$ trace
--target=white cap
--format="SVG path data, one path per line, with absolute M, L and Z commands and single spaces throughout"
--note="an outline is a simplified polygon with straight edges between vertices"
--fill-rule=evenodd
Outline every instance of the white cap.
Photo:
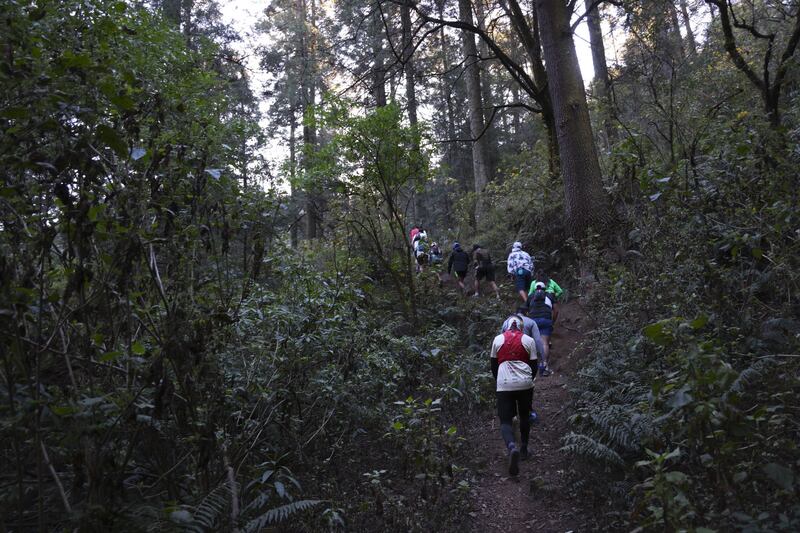
M 522 249 L 522 243 L 518 241 L 517 241 L 512 244 L 512 250 L 518 250 Z
M 511 315 L 508 320 L 508 330 L 515 329 L 521 331 L 523 330 L 524 324 L 523 320 L 517 315 Z M 515 327 L 516 324 L 516 329 Z
M 536 281 L 535 287 L 536 289 L 540 288 L 544 289 L 546 287 L 544 282 L 538 281 L 537 283 Z

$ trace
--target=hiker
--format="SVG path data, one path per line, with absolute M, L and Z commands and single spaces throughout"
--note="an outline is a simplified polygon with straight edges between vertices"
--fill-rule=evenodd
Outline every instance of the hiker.
M 517 307 L 516 313 L 505 320 L 501 328 L 501 333 L 507 331 L 510 326 L 512 317 L 519 317 L 523 322 L 523 326 L 522 330 L 524 334 L 534 339 L 537 354 L 543 354 L 544 350 L 544 346 L 538 326 L 535 321 L 527 316 L 528 307 L 526 305 Z M 546 376 L 550 376 L 550 371 L 545 368 L 540 360 L 539 369 L 539 374 Z
M 494 290 L 497 298 L 500 298 L 499 290 L 495 282 L 495 269 L 491 259 L 490 253 L 478 244 L 473 244 L 472 251 L 473 263 L 475 268 L 474 289 L 474 297 L 479 297 L 480 280 L 484 278 Z
M 413 249 L 413 245 L 416 235 L 420 232 L 420 228 L 415 224 L 414 224 L 411 229 L 409 233 L 409 237 L 412 244 Z
M 456 278 L 459 286 L 462 291 L 465 291 L 465 287 L 464 280 L 467 274 L 470 260 L 469 255 L 461 248 L 460 243 L 455 242 L 452 248 L 453 250 L 449 258 L 448 265 L 448 275 L 451 271 L 455 271 Z
M 563 289 L 551 278 L 542 270 L 539 270 L 536 275 L 535 280 L 537 282 L 541 282 L 545 284 L 545 293 L 550 295 L 553 306 L 553 316 L 552 318 L 554 326 L 558 317 L 558 302 L 563 293 Z M 536 283 L 533 283 L 528 296 L 534 292 Z
M 426 234 L 423 232 L 418 233 L 414 242 L 414 255 L 416 262 L 416 271 L 418 274 L 424 271 L 425 265 L 427 265 L 429 258 L 426 239 Z
M 542 281 L 537 281 L 534 285 L 528 301 L 528 316 L 535 321 L 539 329 L 544 347 L 543 354 L 543 363 L 546 369 L 550 371 L 549 362 L 549 340 L 553 330 L 553 298 L 550 293 L 546 293 L 546 284 Z
M 509 459 L 509 474 L 515 475 L 519 473 L 518 461 L 528 459 L 528 442 L 530 430 L 530 408 L 532 403 L 534 380 L 536 374 L 537 354 L 534 339 L 523 333 L 524 322 L 520 317 L 513 315 L 509 318 L 509 329 L 494 338 L 491 350 L 491 371 L 496 380 L 496 391 L 498 415 L 500 420 L 500 431 L 508 451 Z M 520 447 L 514 440 L 512 422 L 514 415 L 518 415 L 520 424 Z
M 528 292 L 531 281 L 531 274 L 533 270 L 533 261 L 528 253 L 522 250 L 522 243 L 518 241 L 513 243 L 512 250 L 507 259 L 507 269 L 508 273 L 514 276 L 516 289 L 524 302 L 528 302 Z
M 431 265 L 437 264 L 443 262 L 443 255 L 437 243 L 433 242 L 430 247 L 429 254 L 429 261 Z

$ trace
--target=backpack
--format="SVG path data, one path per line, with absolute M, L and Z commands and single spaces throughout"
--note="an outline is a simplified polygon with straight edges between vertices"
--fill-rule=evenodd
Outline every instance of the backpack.
M 481 268 L 486 269 L 490 268 L 492 266 L 492 262 L 491 257 L 489 252 L 482 248 L 480 248 L 476 251 L 480 259 L 479 260 L 479 264 Z

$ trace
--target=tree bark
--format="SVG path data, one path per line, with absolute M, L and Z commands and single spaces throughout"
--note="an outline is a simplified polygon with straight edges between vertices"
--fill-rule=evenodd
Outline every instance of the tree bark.
M 410 0 L 408 0 L 401 7 L 401 22 L 403 41 L 403 51 L 402 56 L 406 85 L 407 112 L 410 126 L 414 127 L 418 126 L 416 89 L 415 80 L 416 74 L 413 56 L 412 24 L 410 12 Z M 416 221 L 423 219 L 426 215 L 422 197 L 418 194 L 418 190 L 424 185 L 421 169 L 416 172 L 412 178 L 414 190 L 412 190 L 412 201 L 413 216 Z M 412 148 L 417 155 L 422 150 L 416 139 Z M 419 161 L 418 157 L 414 160 Z
M 593 0 L 585 0 L 585 6 L 587 10 L 586 20 L 589 33 L 594 73 L 593 85 L 598 99 L 603 105 L 603 124 L 609 146 L 615 139 L 615 131 L 613 127 L 613 120 L 615 112 L 611 89 L 611 83 L 606 60 L 599 8 Z
M 692 27 L 689 14 L 686 0 L 680 0 L 679 4 L 683 21 L 687 34 L 687 39 L 691 56 L 696 56 L 697 52 L 697 46 L 696 41 Z
M 536 0 L 536 8 L 549 83 L 548 87 L 553 104 L 565 191 L 565 203 L 567 223 L 571 234 L 576 237 L 583 237 L 590 227 L 599 228 L 610 221 L 611 215 L 607 194 L 603 188 L 601 172 L 590 121 L 583 83 L 580 72 L 571 31 L 569 17 L 565 3 L 560 0 Z
M 476 194 L 475 217 L 476 228 L 479 226 L 485 214 L 483 194 L 489 180 L 487 164 L 487 154 L 486 139 L 484 135 L 483 107 L 482 103 L 477 49 L 472 32 L 464 31 L 462 35 L 463 52 L 466 60 L 466 74 L 465 79 L 467 87 L 468 99 L 470 130 L 472 138 L 472 154 L 474 178 L 474 190 Z M 472 26 L 472 12 L 470 0 L 459 0 L 459 16 L 461 21 Z
M 478 39 L 478 51 L 482 59 L 479 63 L 481 84 L 481 92 L 484 114 L 484 122 L 486 130 L 484 136 L 486 137 L 487 171 L 488 176 L 494 176 L 497 168 L 497 144 L 495 128 L 491 122 L 493 106 L 492 87 L 489 78 L 489 68 L 490 62 L 485 60 L 490 56 L 488 47 L 483 39 Z M 484 0 L 476 0 L 474 5 L 477 17 L 477 25 L 483 32 L 487 32 Z
M 387 101 L 385 85 L 386 69 L 384 62 L 383 43 L 383 29 L 379 11 L 376 9 L 371 18 L 371 37 L 372 55 L 374 59 L 374 63 L 372 71 L 372 95 L 376 107 L 383 107 L 387 105 Z
M 527 53 L 531 67 L 533 81 L 538 94 L 532 95 L 540 106 L 543 121 L 547 132 L 549 173 L 553 178 L 557 177 L 560 171 L 560 158 L 552 100 L 547 89 L 548 81 L 547 72 L 542 61 L 541 46 L 538 17 L 535 11 L 532 13 L 530 26 L 517 0 L 508 0 L 503 5 L 509 18 Z
M 306 0 L 298 0 L 303 28 L 302 36 L 303 46 L 304 65 L 302 81 L 303 85 L 302 89 L 304 98 L 302 107 L 304 119 L 303 123 L 304 171 L 309 174 L 311 157 L 316 150 L 317 138 L 316 127 L 313 122 L 308 120 L 308 114 L 313 112 L 316 99 L 316 62 L 315 39 L 312 31 L 308 31 L 309 26 L 313 29 L 315 25 L 315 0 L 311 0 L 310 20 Z M 318 235 L 318 215 L 315 185 L 310 183 L 306 186 L 305 195 L 305 203 L 306 239 L 315 239 Z

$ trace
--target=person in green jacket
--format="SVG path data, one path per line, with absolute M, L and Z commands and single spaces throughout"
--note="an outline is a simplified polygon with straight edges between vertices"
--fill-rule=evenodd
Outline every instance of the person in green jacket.
M 554 303 L 553 310 L 553 323 L 557 321 L 558 311 L 557 306 L 554 304 L 560 299 L 563 294 L 563 289 L 558 285 L 556 281 L 549 277 L 545 272 L 540 270 L 537 274 L 533 284 L 532 282 L 529 292 L 529 299 L 536 289 L 536 282 L 542 282 L 545 286 L 545 293 L 549 294 Z

